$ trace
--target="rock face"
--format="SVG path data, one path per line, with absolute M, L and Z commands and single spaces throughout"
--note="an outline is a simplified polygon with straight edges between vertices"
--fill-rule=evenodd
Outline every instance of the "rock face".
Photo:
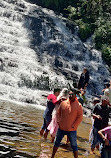
M 35 103 L 40 104 L 39 97 L 41 98 L 41 93 L 47 93 L 42 91 L 47 90 L 52 90 L 53 88 L 58 86 L 63 87 L 71 87 L 77 83 L 81 73 L 84 66 L 89 68 L 90 74 L 90 82 L 88 88 L 87 94 L 93 95 L 100 93 L 103 86 L 104 80 L 109 78 L 109 73 L 106 68 L 103 62 L 101 57 L 101 53 L 95 50 L 87 45 L 83 44 L 77 35 L 77 27 L 75 26 L 72 27 L 72 23 L 71 23 L 64 18 L 60 16 L 55 15 L 53 11 L 42 8 L 34 4 L 29 3 L 24 0 L 1 0 L 0 3 L 0 53 L 0 96 L 7 99 L 11 99 L 24 102 L 31 103 Z

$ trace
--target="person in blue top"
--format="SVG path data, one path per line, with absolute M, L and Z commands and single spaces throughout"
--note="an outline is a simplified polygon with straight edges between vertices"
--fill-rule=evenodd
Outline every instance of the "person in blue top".
M 47 98 L 47 104 L 46 109 L 43 116 L 44 120 L 42 127 L 40 131 L 40 135 L 43 136 L 43 134 L 45 139 L 46 139 L 49 131 L 47 128 L 50 123 L 52 119 L 52 115 L 53 109 L 54 109 L 56 104 L 58 104 L 60 100 L 58 102 L 57 99 L 58 95 L 59 95 L 61 90 L 58 88 L 59 89 L 54 89 L 54 94 L 50 94 Z

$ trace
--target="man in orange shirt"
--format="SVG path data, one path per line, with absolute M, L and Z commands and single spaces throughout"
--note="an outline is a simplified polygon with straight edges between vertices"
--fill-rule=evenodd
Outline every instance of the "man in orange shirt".
M 81 105 L 78 101 L 76 97 L 76 91 L 77 90 L 73 89 L 69 92 L 69 99 L 66 100 L 61 103 L 59 108 L 57 112 L 57 121 L 59 125 L 59 127 L 54 144 L 53 150 L 51 158 L 54 158 L 56 152 L 64 135 L 67 135 L 71 144 L 72 150 L 73 148 L 74 158 L 78 158 L 78 154 L 77 141 L 77 137 L 76 133 L 78 125 L 81 123 L 83 116 L 83 110 Z

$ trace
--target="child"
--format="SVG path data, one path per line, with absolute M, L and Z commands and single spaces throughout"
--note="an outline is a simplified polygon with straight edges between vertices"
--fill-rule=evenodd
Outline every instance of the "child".
M 47 137 L 49 130 L 47 128 L 50 123 L 52 119 L 52 115 L 53 109 L 54 109 L 56 104 L 58 103 L 57 98 L 60 93 L 60 89 L 54 89 L 54 94 L 50 94 L 47 98 L 47 106 L 43 116 L 44 120 L 44 122 L 40 131 L 40 135 L 43 136 L 44 133 L 44 138 L 47 139 Z M 44 132 L 45 130 L 45 134 Z

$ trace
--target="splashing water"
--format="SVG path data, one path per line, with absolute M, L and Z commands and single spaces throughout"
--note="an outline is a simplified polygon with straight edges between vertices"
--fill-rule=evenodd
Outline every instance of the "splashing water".
M 91 77 L 87 93 L 90 94 L 100 93 L 100 92 L 103 87 L 103 82 L 105 79 L 109 79 L 109 73 L 104 64 L 101 57 L 101 53 L 94 49 L 87 47 L 90 45 L 83 44 L 76 34 L 76 27 L 75 30 L 75 34 L 71 33 L 71 31 L 66 25 L 67 21 L 64 17 L 58 16 L 52 11 L 38 6 L 34 4 L 28 3 L 24 0 L 1 0 L 0 3 L 0 77 L 0 94 L 1 98 L 10 99 L 22 102 L 41 104 L 45 101 L 41 99 L 43 94 L 48 94 L 50 90 L 57 86 L 64 87 L 69 87 L 73 85 L 73 82 L 77 82 L 80 75 L 84 66 L 87 66 L 89 69 Z

